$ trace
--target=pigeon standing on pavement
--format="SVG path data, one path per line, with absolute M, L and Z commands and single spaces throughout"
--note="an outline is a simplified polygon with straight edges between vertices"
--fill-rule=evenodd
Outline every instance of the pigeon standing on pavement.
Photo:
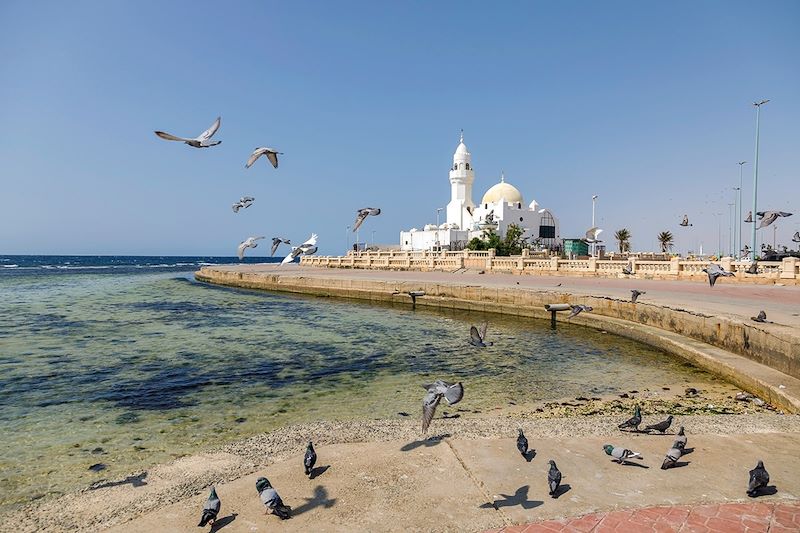
M 630 418 L 618 426 L 619 429 L 632 428 L 636 431 L 639 431 L 639 426 L 642 420 L 641 413 L 639 405 L 636 405 L 634 415 Z
M 645 431 L 651 431 L 649 430 L 658 431 L 663 435 L 670 426 L 673 420 L 673 416 L 669 415 L 666 420 L 655 424 L 645 426 Z
M 263 155 L 267 158 L 274 168 L 278 169 L 278 155 L 283 155 L 283 153 L 271 148 L 265 147 L 256 147 L 246 163 L 246 168 L 250 168 L 257 160 L 257 159 Z
M 438 380 L 432 383 L 423 385 L 427 392 L 424 398 L 423 403 L 422 432 L 426 432 L 431 422 L 437 407 L 443 396 L 449 405 L 455 405 L 463 398 L 464 392 L 462 383 L 451 384 L 441 380 Z
M 681 426 L 673 444 L 672 447 L 678 449 L 682 451 L 685 449 L 687 442 L 687 438 L 684 431 L 684 427 Z
M 216 520 L 221 507 L 221 502 L 214 488 L 212 485 L 210 494 L 204 505 L 202 515 L 198 527 L 203 527 L 210 523 L 213 525 Z
M 641 291 L 634 289 L 632 290 L 631 291 L 631 301 L 632 303 L 636 303 L 640 295 L 646 294 L 646 291 Z
M 582 312 L 590 312 L 594 309 L 590 306 L 584 305 L 570 305 L 571 309 L 571 313 L 569 314 L 567 318 L 570 319 L 576 316 Z
M 197 148 L 205 148 L 217 145 L 221 143 L 221 141 L 210 141 L 211 137 L 216 133 L 220 126 L 221 122 L 221 117 L 217 117 L 214 123 L 205 131 L 196 138 L 186 138 L 178 137 L 168 133 L 160 131 L 155 131 L 155 134 L 159 137 L 166 140 L 183 142 L 188 145 Z
M 763 323 L 767 322 L 767 316 L 764 310 L 761 310 L 756 317 L 751 317 L 752 321 Z
M 757 274 L 758 272 L 758 261 L 753 260 L 746 270 L 747 275 L 748 274 Z
M 725 277 L 734 276 L 734 273 L 728 272 L 723 269 L 718 265 L 714 263 L 710 263 L 708 267 L 704 268 L 702 271 L 707 273 L 710 286 L 712 287 L 715 285 L 717 278 L 721 277 Z
M 763 464 L 763 461 L 759 460 L 756 467 L 752 470 L 749 471 L 749 481 L 747 495 L 752 497 L 756 496 L 761 489 L 766 488 L 769 482 L 769 475 Z
M 304 463 L 305 473 L 311 480 L 312 476 L 312 471 L 317 459 L 317 455 L 314 449 L 313 445 L 311 441 L 309 441 L 305 454 L 304 459 Z
M 661 470 L 665 470 L 674 466 L 680 458 L 683 452 L 678 448 L 672 447 L 667 452 L 664 460 L 661 466 Z
M 479 331 L 476 326 L 472 325 L 470 329 L 470 344 L 474 346 L 481 347 L 485 347 L 490 346 L 494 343 L 490 342 L 486 343 L 486 334 L 488 326 L 488 322 L 484 322 Z
M 528 447 L 528 441 L 524 434 L 522 429 L 520 427 L 518 430 L 518 435 L 516 443 L 517 448 L 523 457 L 527 459 Z
M 554 460 L 549 460 L 550 467 L 548 473 L 548 479 L 549 495 L 555 499 L 562 479 L 562 475 L 557 466 Z
M 261 477 L 256 480 L 256 488 L 262 502 L 266 508 L 266 513 L 271 513 L 276 515 L 283 520 L 291 518 L 291 508 L 285 505 L 277 492 L 272 486 L 267 478 Z
M 367 208 L 362 208 L 357 211 L 357 216 L 353 225 L 352 231 L 355 232 L 358 230 L 368 216 L 378 216 L 381 212 L 381 208 L 377 208 L 365 207 Z
M 609 444 L 605 444 L 603 448 L 606 454 L 612 457 L 616 460 L 621 464 L 625 462 L 629 459 L 636 458 L 641 460 L 643 458 L 639 452 L 636 452 L 626 448 L 618 447 Z

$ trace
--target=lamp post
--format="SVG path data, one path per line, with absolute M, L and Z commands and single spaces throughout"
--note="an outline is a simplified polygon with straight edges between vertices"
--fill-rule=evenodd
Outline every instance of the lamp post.
M 734 221 L 734 212 L 735 202 L 733 203 L 728 203 L 729 211 L 729 242 L 730 250 L 728 255 L 732 257 L 735 261 L 736 258 L 734 249 L 735 247 L 735 232 L 733 223 Z
M 350 247 L 349 241 L 350 229 L 351 228 L 349 225 L 347 226 L 346 227 L 346 242 L 347 240 L 346 249 L 346 255 L 348 251 L 349 253 Z
M 445 208 L 441 207 L 440 208 L 436 208 L 437 215 L 436 234 L 436 240 L 437 252 L 439 251 L 438 248 L 440 245 L 440 231 L 439 227 L 440 223 L 440 212 L 444 210 L 444 209 Z
M 375 230 L 372 230 L 371 233 L 371 248 L 375 247 L 374 246 L 374 242 Z
M 738 212 L 737 216 L 738 218 L 736 226 L 738 233 L 737 241 L 736 246 L 736 250 L 737 255 L 741 253 L 742 247 L 742 227 L 741 227 L 743 219 L 742 216 L 742 188 L 743 184 L 742 179 L 742 175 L 743 165 L 746 164 L 746 161 L 741 161 L 738 163 L 740 170 L 740 175 L 739 186 L 737 190 L 738 206 Z
M 598 195 L 593 195 L 592 198 L 592 228 L 596 227 L 595 226 L 595 206 Z M 595 257 L 596 249 L 596 244 L 594 241 L 592 244 L 592 257 Z
M 753 202 L 752 215 L 752 255 L 751 259 L 755 262 L 756 246 L 757 245 L 756 238 L 757 204 L 758 170 L 759 156 L 760 113 L 761 106 L 770 101 L 766 99 L 758 102 L 754 102 L 753 105 L 757 108 L 756 125 L 755 153 L 754 168 Z

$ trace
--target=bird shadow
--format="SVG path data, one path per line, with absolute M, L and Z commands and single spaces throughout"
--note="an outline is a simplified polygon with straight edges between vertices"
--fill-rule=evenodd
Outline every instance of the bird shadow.
M 561 484 L 552 496 L 552 498 L 557 499 L 562 495 L 571 490 L 571 485 L 569 484 Z
M 222 518 L 215 521 L 210 531 L 213 533 L 223 528 L 234 521 L 238 515 L 235 512 L 230 515 Z
M 678 461 L 674 463 L 670 468 L 679 468 L 684 467 L 689 465 L 691 463 L 688 461 Z
M 100 482 L 93 484 L 89 487 L 89 490 L 97 490 L 103 488 L 108 488 L 128 484 L 135 488 L 147 485 L 147 483 L 144 479 L 148 476 L 146 471 L 136 475 L 129 476 L 120 481 L 106 482 Z
M 695 450 L 695 448 L 691 447 L 693 448 L 685 448 L 681 451 L 681 455 L 686 455 L 694 452 Z
M 776 494 L 778 491 L 776 485 L 771 485 L 766 487 L 759 489 L 752 494 L 748 494 L 749 497 L 753 498 L 761 496 L 772 495 Z
M 439 444 L 442 440 L 451 436 L 450 434 L 443 434 L 439 435 L 433 436 L 427 438 L 411 442 L 402 446 L 400 449 L 401 451 L 406 452 L 411 451 L 422 446 L 427 447 L 431 447 Z
M 536 454 L 536 450 L 534 449 L 530 449 L 524 454 L 522 454 L 525 460 L 529 463 L 535 458 Z
M 326 466 L 321 466 L 315 467 L 311 470 L 309 479 L 315 479 L 316 477 L 321 475 L 327 471 L 330 467 L 330 465 L 324 465 Z
M 625 461 L 621 462 L 622 466 L 634 466 L 642 468 L 649 469 L 650 467 L 644 464 L 637 462 L 633 462 L 625 460 Z M 614 459 L 612 459 L 613 462 L 618 463 L 618 461 Z
M 320 485 L 314 488 L 314 495 L 310 498 L 305 498 L 306 502 L 297 507 L 292 509 L 292 515 L 296 516 L 312 510 L 318 507 L 322 507 L 327 509 L 335 505 L 337 499 L 330 499 L 328 496 L 328 492 L 326 488 Z
M 527 510 L 535 508 L 543 504 L 543 501 L 535 500 L 528 500 L 529 485 L 525 485 L 517 489 L 514 495 L 499 494 L 503 498 L 489 503 L 485 503 L 479 506 L 481 508 L 493 508 L 498 511 L 502 507 L 509 507 L 518 505 Z

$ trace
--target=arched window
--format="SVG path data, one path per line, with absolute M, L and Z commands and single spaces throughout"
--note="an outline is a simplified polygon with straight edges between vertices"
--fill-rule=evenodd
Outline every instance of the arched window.
M 469 163 L 466 163 L 466 170 L 470 170 L 470 166 Z
M 521 209 L 521 204 L 519 201 L 517 204 L 517 208 L 520 209 Z

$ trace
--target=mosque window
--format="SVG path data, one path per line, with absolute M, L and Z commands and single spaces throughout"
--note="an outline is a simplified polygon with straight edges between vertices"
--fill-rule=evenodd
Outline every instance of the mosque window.
M 520 217 L 519 221 L 520 219 L 520 222 L 523 222 L 523 217 Z
M 470 170 L 470 166 L 469 163 L 466 163 L 466 170 Z
M 520 209 L 521 209 L 521 204 L 519 201 L 517 204 L 517 208 Z M 520 220 L 522 220 L 521 218 Z

